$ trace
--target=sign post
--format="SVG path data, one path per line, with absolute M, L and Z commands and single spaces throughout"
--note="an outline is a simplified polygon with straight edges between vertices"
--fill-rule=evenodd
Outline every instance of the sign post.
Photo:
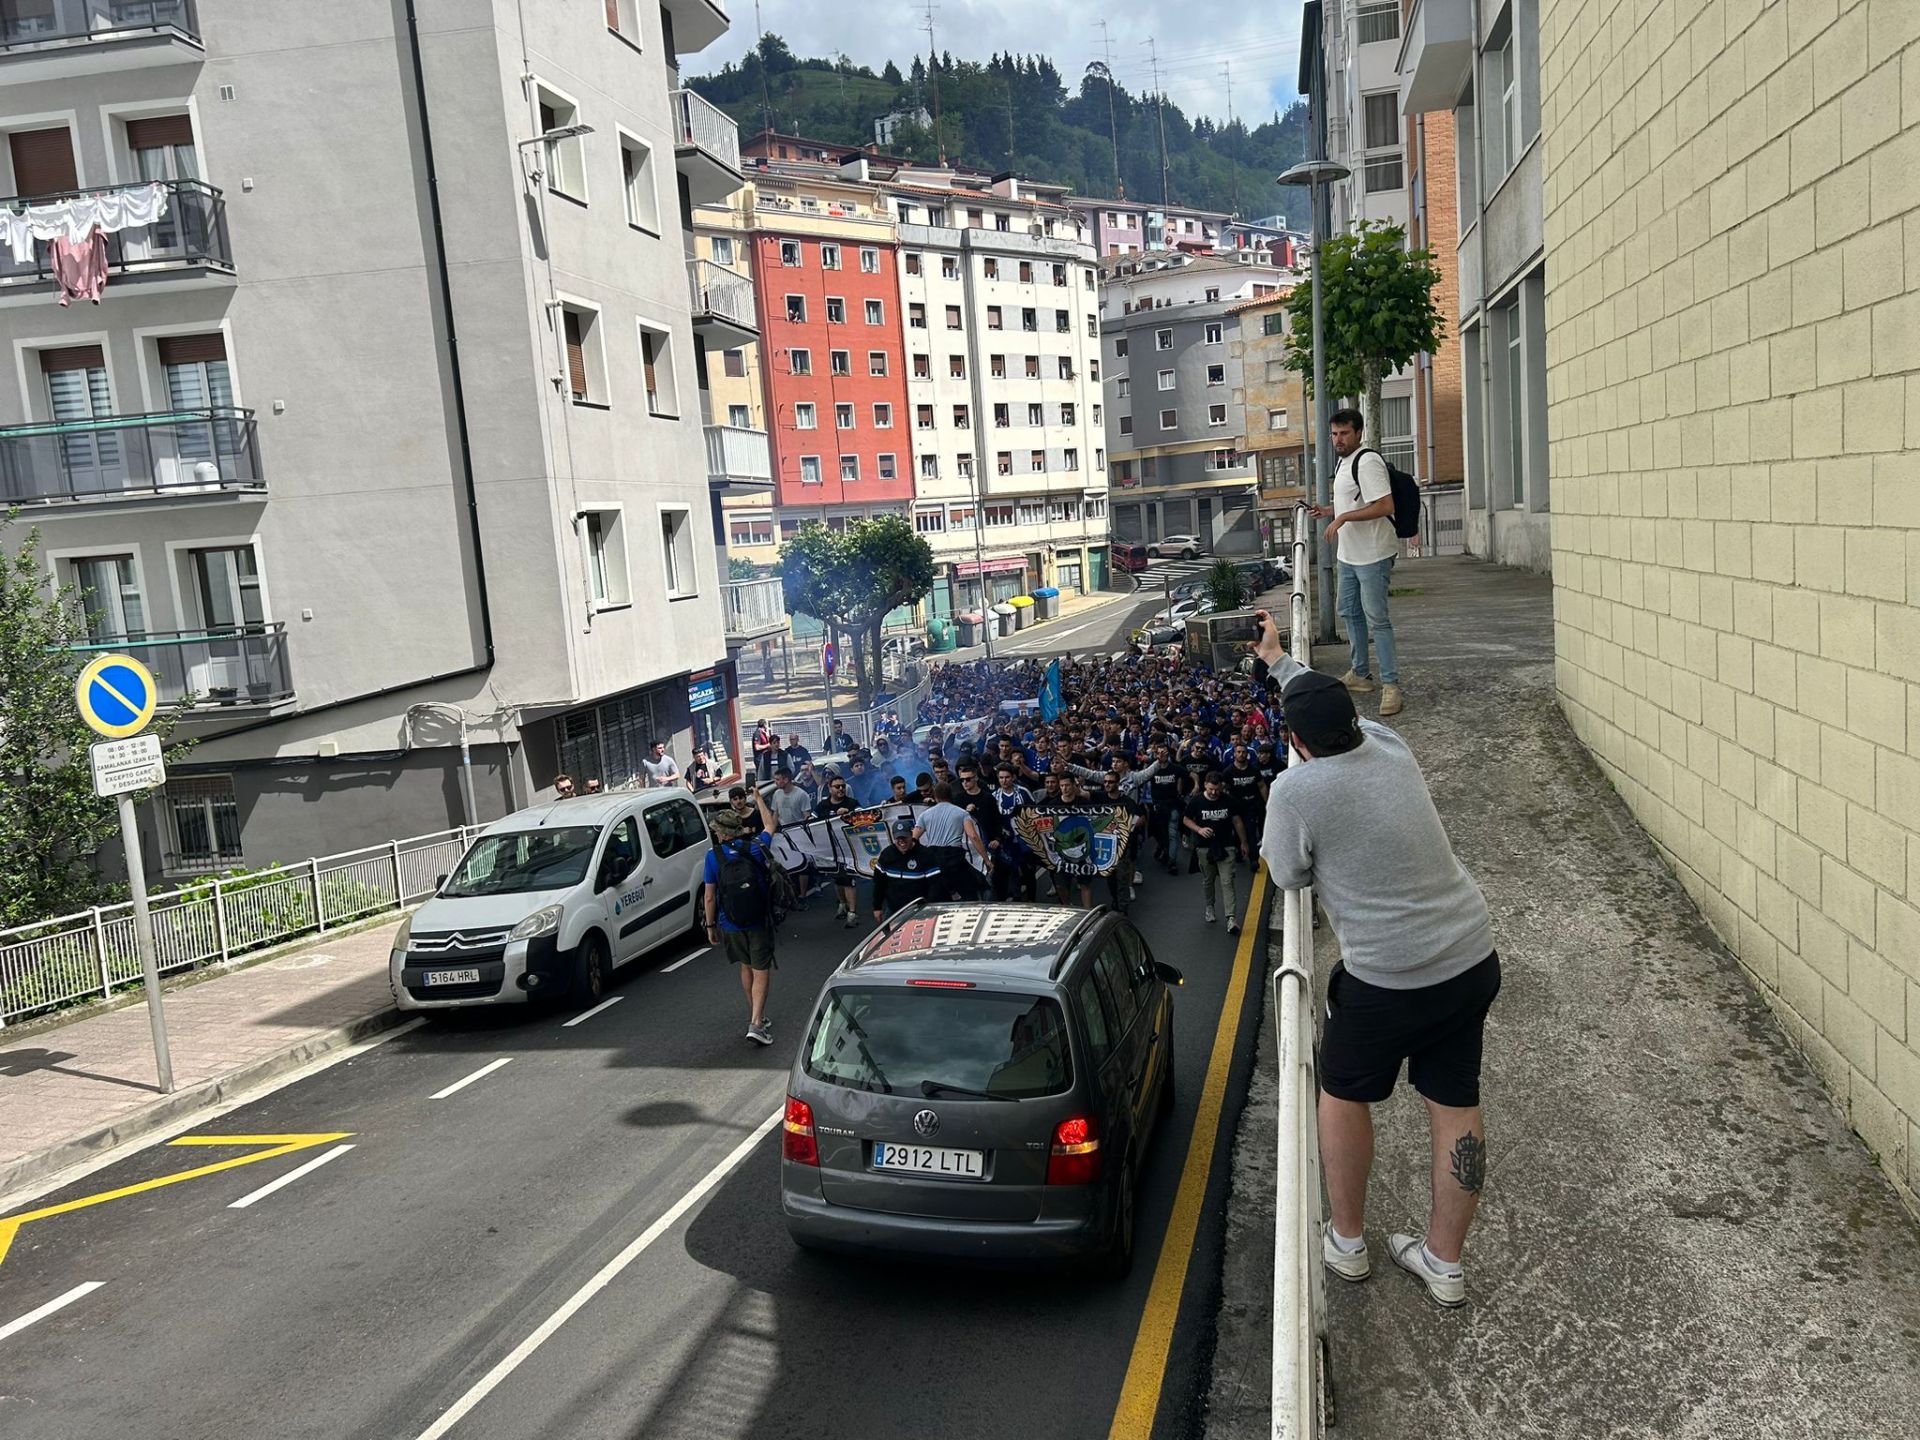
M 137 659 L 110 654 L 91 661 L 76 680 L 76 702 L 83 721 L 106 740 L 89 748 L 96 795 L 116 798 L 133 913 L 136 946 L 141 962 L 159 1085 L 162 1093 L 173 1094 L 174 1084 L 140 841 L 132 795 L 165 782 L 159 737 L 141 734 L 157 709 L 157 688 L 150 672 Z
M 833 698 L 834 678 L 837 665 L 837 648 L 829 633 L 821 648 L 821 666 L 825 681 L 826 709 L 826 734 L 824 738 L 824 748 L 831 754 L 833 738 Z

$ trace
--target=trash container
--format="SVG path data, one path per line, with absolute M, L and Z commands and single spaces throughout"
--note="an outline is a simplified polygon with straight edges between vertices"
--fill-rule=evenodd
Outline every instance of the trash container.
M 1048 586 L 1038 588 L 1032 592 L 1038 614 L 1035 618 L 1039 621 L 1047 621 L 1056 618 L 1060 611 L 1060 591 L 1057 587 Z
M 943 653 L 950 652 L 956 648 L 953 622 L 946 617 L 937 616 L 930 620 L 927 629 L 928 649 L 930 653 Z
M 1010 597 L 1007 603 L 1013 607 L 1015 612 L 1015 629 L 1023 629 L 1033 622 L 1035 615 L 1033 598 L 1028 594 Z
M 958 634 L 958 643 L 960 648 L 971 648 L 984 642 L 987 622 L 980 612 L 969 611 L 959 614 L 956 618 Z
M 996 626 L 996 634 L 1003 638 L 1012 635 L 1016 627 L 1016 616 L 1017 612 L 1011 603 L 1002 602 L 994 606 L 992 612 Z

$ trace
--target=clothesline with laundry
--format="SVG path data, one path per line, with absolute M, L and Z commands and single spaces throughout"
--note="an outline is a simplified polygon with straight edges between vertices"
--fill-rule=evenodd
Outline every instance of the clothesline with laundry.
M 167 185 L 148 183 L 74 195 L 22 208 L 0 207 L 0 243 L 18 264 L 31 264 L 36 240 L 49 241 L 49 262 L 64 308 L 75 298 L 97 302 L 107 280 L 107 235 L 154 224 L 165 216 L 169 201 Z

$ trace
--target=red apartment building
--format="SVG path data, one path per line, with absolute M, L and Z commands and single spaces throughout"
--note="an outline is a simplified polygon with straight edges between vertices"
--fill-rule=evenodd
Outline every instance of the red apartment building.
M 914 494 L 912 415 L 907 404 L 905 348 L 895 245 L 877 242 L 872 223 L 841 238 L 824 237 L 833 219 L 815 212 L 796 218 L 794 232 L 782 233 L 779 214 L 761 210 L 751 241 L 776 504 L 785 530 L 804 517 L 794 507 L 821 508 L 829 525 L 836 518 L 831 508 L 894 502 L 907 514 Z

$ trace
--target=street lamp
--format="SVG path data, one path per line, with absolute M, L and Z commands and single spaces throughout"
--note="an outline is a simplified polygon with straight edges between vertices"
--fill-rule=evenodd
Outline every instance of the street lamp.
M 1309 158 L 1277 176 L 1278 184 L 1311 186 L 1311 274 L 1313 377 L 1313 449 L 1315 464 L 1314 504 L 1324 506 L 1331 505 L 1332 472 L 1325 462 L 1330 457 L 1323 326 L 1323 299 L 1321 264 L 1326 236 L 1325 186 L 1352 176 L 1349 168 L 1323 158 Z M 1324 540 L 1325 519 L 1318 521 L 1320 588 L 1320 635 L 1323 640 L 1333 639 L 1333 569 L 1331 553 Z

